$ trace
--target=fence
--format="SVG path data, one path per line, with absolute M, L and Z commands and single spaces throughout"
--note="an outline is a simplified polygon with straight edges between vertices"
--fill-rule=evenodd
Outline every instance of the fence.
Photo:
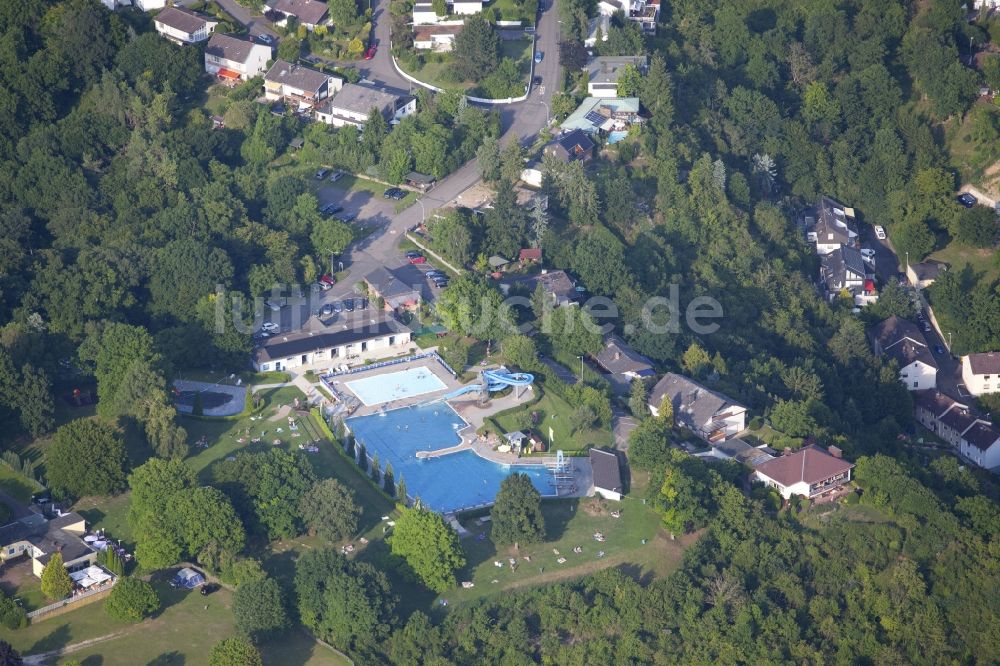
M 118 578 L 116 577 L 109 584 L 104 586 L 99 589 L 85 592 L 38 609 L 31 611 L 26 614 L 30 621 L 34 622 L 39 619 L 60 615 L 71 610 L 75 610 L 81 602 L 91 603 L 102 599 L 110 594 L 112 588 L 117 582 Z
M 419 240 L 414 233 L 406 232 L 406 238 L 415 244 L 419 248 L 426 253 L 430 255 L 437 261 L 446 266 L 456 274 L 461 275 L 464 271 L 461 269 L 456 267 L 433 250 L 426 246 L 426 244 Z

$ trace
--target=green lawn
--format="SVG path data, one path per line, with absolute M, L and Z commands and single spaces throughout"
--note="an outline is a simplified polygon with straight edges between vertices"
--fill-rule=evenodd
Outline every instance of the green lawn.
M 446 90 L 457 90 L 478 96 L 483 95 L 482 91 L 477 91 L 480 82 L 472 81 L 453 81 L 448 73 L 454 67 L 453 54 L 447 53 L 422 54 L 423 64 L 418 67 L 403 59 L 399 60 L 400 67 L 405 71 L 421 81 Z M 517 40 L 503 40 L 501 57 L 514 59 L 519 66 L 525 84 L 530 71 L 532 55 L 532 41 L 527 38 Z M 522 89 L 517 95 L 524 94 Z
M 91 530 L 104 529 L 109 537 L 121 541 L 130 551 L 134 546 L 133 534 L 127 520 L 127 516 L 131 494 L 127 492 L 113 497 L 84 497 L 77 501 L 73 508 L 86 519 Z
M 522 26 L 530 26 L 535 24 L 535 16 L 527 11 L 526 12 L 523 3 L 519 3 L 514 0 L 494 0 L 488 7 L 494 11 L 497 20 L 522 20 Z
M 949 264 L 949 271 L 963 271 L 966 266 L 970 267 L 977 282 L 985 281 L 991 284 L 1000 279 L 1000 264 L 997 260 L 997 252 L 993 249 L 972 248 L 952 241 L 945 247 L 931 254 L 927 259 L 943 262 Z M 961 327 L 949 319 L 942 308 L 936 308 L 934 313 L 945 335 L 958 331 Z M 958 354 L 964 353 L 968 351 L 984 351 L 967 349 L 964 340 L 957 336 L 952 341 L 954 345 L 952 352 Z M 934 308 L 934 304 L 930 291 L 923 291 Z
M 566 451 L 579 451 L 592 447 L 607 447 L 613 444 L 613 435 L 609 429 L 593 428 L 574 430 L 573 423 L 573 414 L 575 407 L 552 391 L 542 388 L 542 396 L 538 401 L 519 409 L 500 414 L 488 420 L 487 424 L 493 423 L 501 432 L 509 432 L 520 429 L 524 425 L 519 415 L 525 412 L 539 412 L 541 419 L 535 428 L 550 445 L 550 452 L 543 455 L 551 455 L 551 451 L 558 449 Z M 549 442 L 550 427 L 554 436 L 554 441 Z
M 467 569 L 459 574 L 459 581 L 473 581 L 474 588 L 458 588 L 441 595 L 451 604 L 464 604 L 522 587 L 532 587 L 587 574 L 611 566 L 625 567 L 638 577 L 649 575 L 660 577 L 668 574 L 679 565 L 684 548 L 697 538 L 692 535 L 673 541 L 660 528 L 660 517 L 641 501 L 647 481 L 643 478 L 636 480 L 634 490 L 620 503 L 593 498 L 543 501 L 543 508 L 549 538 L 545 543 L 523 546 L 518 551 L 511 546 L 496 547 L 489 539 L 489 522 L 478 528 L 472 520 L 464 523 L 473 535 L 462 540 L 468 562 Z M 592 537 L 597 531 L 604 535 L 606 541 L 598 542 Z M 611 511 L 621 510 L 620 518 L 611 517 Z M 516 568 L 512 570 L 509 561 L 515 558 Z M 575 547 L 582 547 L 582 553 L 573 553 Z M 558 558 L 566 558 L 566 563 L 559 564 Z M 477 536 L 481 533 L 486 536 L 482 540 Z M 498 560 L 503 567 L 494 566 Z

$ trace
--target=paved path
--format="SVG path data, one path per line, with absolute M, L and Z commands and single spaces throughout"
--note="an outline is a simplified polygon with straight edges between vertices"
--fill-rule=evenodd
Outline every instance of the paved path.
M 637 419 L 619 408 L 614 408 L 612 427 L 615 443 L 615 448 L 620 451 L 628 452 L 628 438 L 631 433 L 639 423 Z

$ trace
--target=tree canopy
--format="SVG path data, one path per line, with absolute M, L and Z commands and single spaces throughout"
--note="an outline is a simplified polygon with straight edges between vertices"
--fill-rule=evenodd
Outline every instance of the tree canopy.
M 545 521 L 541 506 L 541 496 L 527 475 L 516 473 L 508 476 L 503 480 L 491 512 L 491 539 L 498 544 L 530 544 L 545 540 Z
M 110 495 L 120 492 L 126 488 L 125 470 L 127 463 L 124 441 L 120 432 L 112 426 L 95 419 L 78 419 L 59 428 L 45 454 L 47 479 L 51 488 L 58 496 Z
M 392 553 L 403 558 L 422 583 L 434 591 L 442 592 L 455 586 L 455 572 L 463 566 L 466 561 L 456 533 L 438 514 L 423 508 L 415 507 L 403 511 L 397 520 L 390 539 Z

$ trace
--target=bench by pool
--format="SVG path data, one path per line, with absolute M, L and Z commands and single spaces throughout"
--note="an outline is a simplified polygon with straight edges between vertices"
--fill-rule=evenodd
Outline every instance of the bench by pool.
M 470 450 L 428 459 L 418 459 L 415 453 L 451 447 L 461 442 L 460 431 L 469 426 L 447 403 L 440 402 L 394 410 L 379 414 L 350 418 L 346 422 L 358 442 L 364 444 L 368 457 L 377 453 L 383 470 L 388 462 L 392 466 L 395 478 L 404 477 L 408 495 L 414 498 L 419 497 L 425 506 L 441 513 L 450 513 L 492 503 L 504 478 L 515 472 L 527 474 L 542 495 L 555 496 L 556 490 L 552 475 L 544 465 L 505 465 L 486 460 Z
M 429 369 L 425 367 L 416 367 L 396 372 L 376 375 L 344 383 L 366 406 L 378 405 L 396 400 L 434 392 L 447 388 L 445 384 Z

